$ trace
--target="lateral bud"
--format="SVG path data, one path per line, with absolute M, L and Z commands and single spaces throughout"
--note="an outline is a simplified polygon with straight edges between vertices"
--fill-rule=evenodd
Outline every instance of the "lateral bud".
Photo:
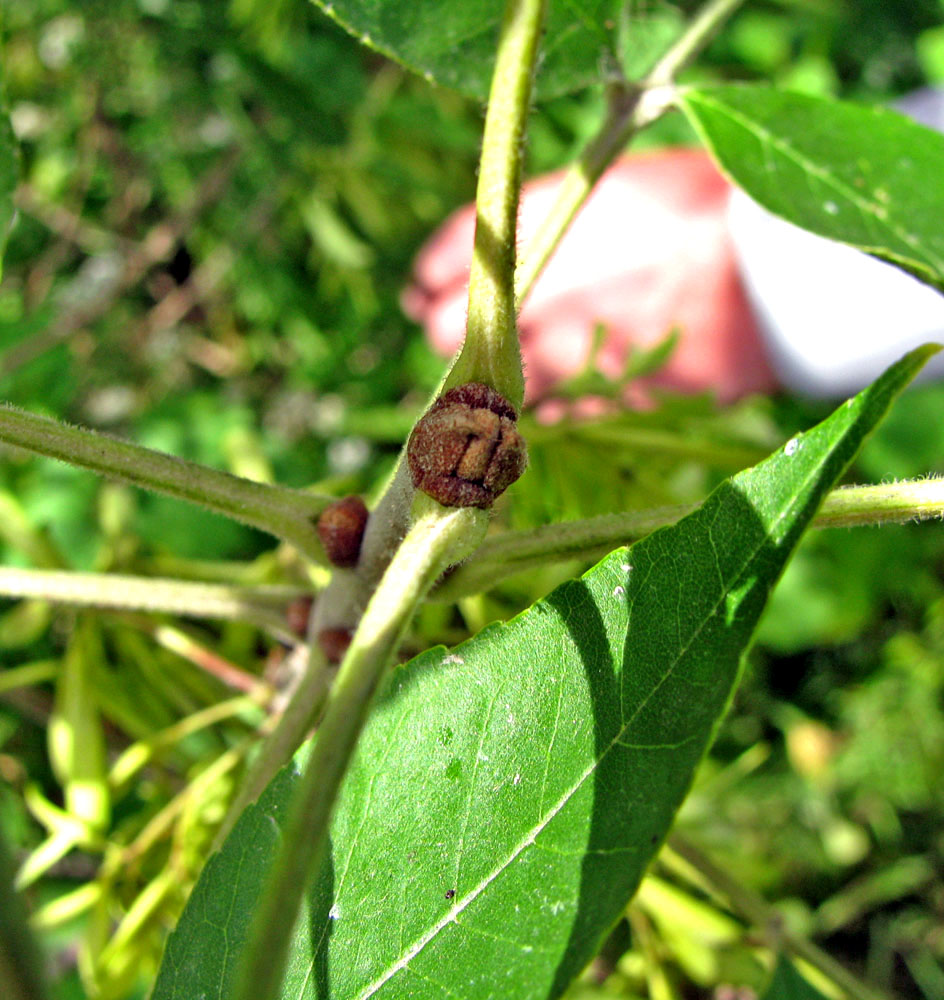
M 357 565 L 360 553 L 361 545 L 369 514 L 368 510 L 363 500 L 357 496 L 348 496 L 329 505 L 320 514 L 317 524 L 317 531 L 328 559 L 335 566 L 341 568 L 352 568 Z
M 320 631 L 315 639 L 329 663 L 335 665 L 342 661 L 352 639 L 352 630 L 344 628 L 328 628 Z
M 503 491 L 521 476 L 527 465 L 526 444 L 517 429 L 517 413 L 513 406 L 495 390 L 481 383 L 468 383 L 449 390 L 437 399 L 415 427 L 408 442 L 407 457 L 414 486 L 445 506 L 489 508 Z

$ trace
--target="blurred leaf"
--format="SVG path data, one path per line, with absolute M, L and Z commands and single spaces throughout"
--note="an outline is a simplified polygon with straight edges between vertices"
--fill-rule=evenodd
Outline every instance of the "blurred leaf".
M 529 472 L 516 486 L 513 503 L 507 505 L 513 527 L 527 528 L 559 520 L 570 520 L 618 511 L 700 501 L 725 477 L 761 460 L 784 437 L 771 422 L 761 399 L 748 399 L 721 411 L 710 397 L 666 394 L 660 397 L 658 409 L 644 411 L 624 409 L 591 420 L 579 415 L 565 415 L 554 424 L 541 423 L 528 412 L 522 419 L 522 428 L 529 445 Z
M 939 222 L 944 216 L 944 190 L 939 181 L 944 172 L 944 135 L 915 123 L 896 112 L 881 108 L 865 108 L 824 98 L 779 91 L 761 86 L 738 85 L 687 90 L 680 95 L 681 105 L 726 173 L 754 199 L 772 212 L 805 229 L 834 240 L 847 243 L 894 264 L 944 291 L 944 234 Z
M 757 641 L 781 655 L 789 654 L 819 646 L 831 647 L 851 640 L 876 620 L 891 588 L 900 593 L 915 583 L 916 548 L 902 526 L 862 527 L 857 533 L 855 546 L 849 544 L 848 530 L 842 529 L 822 530 L 807 536 L 771 597 L 757 633 Z
M 315 0 L 316 4 L 363 43 L 396 60 L 427 79 L 482 99 L 487 97 L 505 0 L 415 0 L 407 5 L 397 0 Z M 549 3 L 536 86 L 537 97 L 544 99 L 572 92 L 619 72 L 618 67 L 641 74 L 658 59 L 678 30 L 678 14 L 668 3 L 627 4 L 620 0 L 585 0 L 579 5 Z
M 3 273 L 2 264 L 3 254 L 14 216 L 13 195 L 18 180 L 17 149 L 11 123 L 0 102 L 0 279 Z M 2 98 L 2 89 L 0 89 L 0 98 Z
M 761 464 L 725 482 L 694 515 L 608 557 L 581 579 L 566 584 L 509 624 L 489 627 L 448 655 L 434 648 L 396 672 L 368 724 L 337 806 L 330 853 L 296 930 L 283 996 L 444 996 L 459 982 L 464 996 L 546 997 L 561 995 L 617 920 L 668 829 L 729 701 L 747 645 L 768 593 L 821 500 L 890 403 L 933 351 L 921 348 L 822 423 Z M 298 774 L 287 770 L 245 815 L 199 883 L 167 950 L 153 1000 L 225 996 L 255 900 L 279 839 L 279 824 Z
M 916 50 L 917 56 L 927 77 L 931 80 L 939 82 L 944 79 L 944 26 L 927 29 L 916 39 Z
M 944 790 L 940 781 L 944 760 L 944 643 L 930 629 L 922 637 L 903 631 L 889 640 L 884 651 L 884 668 L 859 684 L 836 693 L 844 739 L 833 769 L 836 778 L 845 788 L 867 790 L 870 797 L 886 799 L 900 811 L 941 810 L 944 806 Z M 938 601 L 939 615 L 944 603 Z
M 22 901 L 13 891 L 12 882 L 13 867 L 2 829 L 0 829 L 0 994 L 7 1000 L 41 1000 L 46 994 L 42 986 L 40 954 L 29 929 Z
M 94 622 L 88 617 L 81 617 L 78 622 L 63 660 L 61 673 L 57 683 L 55 709 L 49 721 L 48 732 L 50 761 L 64 789 L 67 812 L 75 818 L 88 824 L 92 829 L 101 830 L 107 827 L 110 812 L 104 732 L 97 702 L 94 676 L 96 665 L 102 654 L 100 635 Z
M 772 978 L 762 1000 L 825 1000 L 824 995 L 806 981 L 788 959 L 781 956 L 776 967 Z

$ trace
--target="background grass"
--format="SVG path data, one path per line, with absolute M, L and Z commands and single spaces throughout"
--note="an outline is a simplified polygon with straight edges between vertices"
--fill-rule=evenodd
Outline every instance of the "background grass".
M 22 151 L 22 183 L 0 291 L 0 395 L 12 403 L 246 475 L 340 492 L 378 490 L 413 419 L 444 367 L 398 307 L 414 253 L 438 222 L 473 195 L 483 109 L 413 78 L 360 47 L 306 3 L 283 0 L 221 2 L 5 0 L 2 49 L 6 101 Z M 900 997 L 944 997 L 944 537 L 939 524 L 817 533 L 807 539 L 770 605 L 741 692 L 679 822 L 747 884 L 777 903 L 793 925 Z M 95 904 L 48 915 L 46 937 L 57 998 L 143 996 L 171 926 L 206 853 L 259 717 L 245 712 L 176 742 L 116 794 L 101 844 L 70 852 L 27 892 L 33 909 L 68 900 L 86 882 L 96 888 Z M 206 650 L 252 677 L 271 677 L 285 651 L 248 625 L 173 625 L 187 642 L 172 644 L 154 617 L 80 613 L 35 602 L 4 602 L 0 615 L 0 665 L 45 665 L 44 682 L 0 692 L 0 822 L 22 860 L 45 836 L 27 790 L 61 805 L 64 791 L 46 746 L 63 662 L 78 655 L 89 664 L 109 755 L 233 693 L 206 666 Z M 57 464 L 7 452 L 0 467 L 2 563 L 263 582 L 304 579 L 302 567 L 264 535 L 166 499 L 140 494 Z M 628 442 L 605 464 L 578 431 L 549 429 L 533 446 L 533 468 L 502 515 L 521 527 L 619 508 L 699 499 L 752 448 L 760 456 L 822 413 L 797 399 L 753 399 L 721 412 L 710 400 L 667 397 L 655 413 L 625 415 Z M 697 77 L 750 78 L 875 102 L 944 78 L 944 9 L 937 0 L 793 2 L 749 4 L 691 72 Z M 656 874 L 670 877 L 674 900 L 645 891 L 577 992 L 593 996 L 646 997 L 656 964 L 676 997 L 719 996 L 725 982 L 753 981 L 757 957 L 737 926 L 726 938 L 723 911 L 667 859 Z M 944 471 L 944 389 L 932 385 L 910 392 L 863 453 L 853 474 L 858 482 Z M 460 639 L 491 619 L 512 615 L 580 566 L 510 580 L 485 596 L 422 611 L 406 652 Z M 567 163 L 596 126 L 602 95 L 592 91 L 548 103 L 533 113 L 528 170 L 539 172 Z M 640 424 L 719 443 L 710 463 L 639 451 L 630 440 Z M 102 950 L 148 888 L 170 872 L 173 882 L 114 954 Z M 643 146 L 692 141 L 677 116 L 643 136 Z M 238 753 L 235 768 L 189 799 L 185 794 L 228 750 Z M 173 802 L 180 808 L 150 840 L 154 821 Z

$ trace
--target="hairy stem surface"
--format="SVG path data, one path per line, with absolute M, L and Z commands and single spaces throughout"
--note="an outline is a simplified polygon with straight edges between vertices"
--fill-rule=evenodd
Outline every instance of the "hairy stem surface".
M 712 0 L 704 6 L 644 80 L 637 84 L 632 83 L 613 89 L 609 111 L 599 131 L 565 176 L 554 203 L 527 247 L 516 277 L 517 302 L 520 307 L 597 181 L 638 131 L 662 116 L 671 106 L 675 77 L 705 46 L 721 26 L 745 0 Z
M 215 512 L 250 525 L 293 544 L 304 554 L 317 562 L 325 562 L 315 526 L 316 518 L 332 499 L 273 485 L 259 483 L 91 431 L 70 426 L 7 406 L 0 406 L 0 442 L 59 460 L 113 479 L 203 506 Z
M 492 536 L 465 562 L 445 579 L 432 593 L 432 599 L 450 602 L 488 589 L 508 576 L 557 562 L 600 558 L 620 545 L 629 544 L 659 528 L 674 523 L 693 511 L 697 505 L 678 505 L 600 516 L 578 521 L 556 523 L 527 531 L 506 532 Z M 830 492 L 812 524 L 818 528 L 904 523 L 944 517 L 944 478 L 930 478 L 875 485 L 843 487 Z
M 415 609 L 439 574 L 477 545 L 487 528 L 487 513 L 475 508 L 444 508 L 423 496 L 417 499 L 418 517 L 396 554 L 366 610 L 331 691 L 312 755 L 302 778 L 284 832 L 282 846 L 256 912 L 234 1000 L 247 1000 L 278 996 L 289 940 L 301 900 L 313 873 L 317 872 L 323 856 L 332 809 L 374 696 Z

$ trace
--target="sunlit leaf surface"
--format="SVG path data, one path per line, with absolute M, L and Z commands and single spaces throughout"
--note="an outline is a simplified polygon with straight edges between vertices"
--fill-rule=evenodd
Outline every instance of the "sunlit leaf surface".
M 727 86 L 685 90 L 680 103 L 722 167 L 736 183 L 765 208 L 795 224 L 823 236 L 855 246 L 899 266 L 937 288 L 944 289 L 944 185 L 944 136 L 887 109 L 862 107 L 843 102 L 756 86 Z
M 816 428 L 792 440 L 769 459 L 723 484 L 694 515 L 606 558 L 580 580 L 571 581 L 508 624 L 492 626 L 451 652 L 435 648 L 395 671 L 365 731 L 332 826 L 330 855 L 297 923 L 283 997 L 543 998 L 559 996 L 592 955 L 624 908 L 668 829 L 732 694 L 742 657 L 767 596 L 818 504 L 892 400 L 926 360 L 929 348 L 914 352 Z M 298 772 L 285 770 L 241 821 L 201 879 L 167 951 L 153 1000 L 227 997 L 258 887 L 279 840 L 282 817 Z
M 316 4 L 361 41 L 435 82 L 481 98 L 487 97 L 505 0 L 377 0 L 315 0 Z M 640 74 L 650 67 L 680 29 L 678 11 L 660 0 L 638 7 L 619 0 L 579 0 L 575 2 L 549 4 L 536 87 L 539 98 L 555 96 L 593 84 L 622 67 L 628 74 Z

